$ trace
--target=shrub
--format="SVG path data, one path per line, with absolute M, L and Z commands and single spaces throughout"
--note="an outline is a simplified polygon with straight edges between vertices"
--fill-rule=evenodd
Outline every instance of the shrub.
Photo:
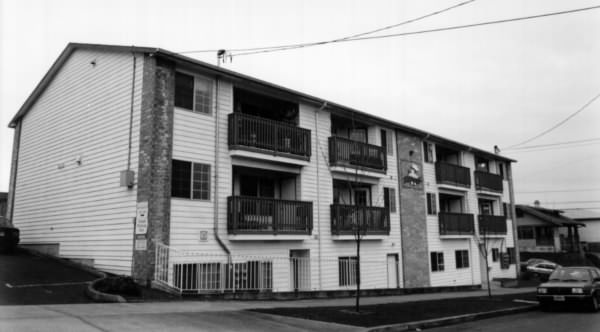
M 109 277 L 101 280 L 95 285 L 96 290 L 105 293 L 121 295 L 137 296 L 141 296 L 141 289 L 139 285 L 135 283 L 131 277 L 123 276 L 117 276 L 113 277 Z

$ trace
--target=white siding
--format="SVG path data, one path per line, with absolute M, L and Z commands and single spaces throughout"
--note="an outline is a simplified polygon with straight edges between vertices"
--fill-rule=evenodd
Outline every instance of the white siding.
M 93 259 L 95 267 L 113 273 L 130 274 L 131 267 L 133 219 L 136 209 L 136 190 L 119 187 L 119 172 L 126 169 L 127 165 L 132 73 L 132 56 L 128 54 L 78 50 L 71 55 L 57 75 L 23 119 L 15 197 L 14 224 L 21 229 L 21 244 L 60 243 L 60 256 L 79 259 Z M 136 78 L 131 159 L 131 169 L 137 171 L 140 102 L 143 60 L 138 54 Z M 81 156 L 81 166 L 74 161 L 77 156 Z

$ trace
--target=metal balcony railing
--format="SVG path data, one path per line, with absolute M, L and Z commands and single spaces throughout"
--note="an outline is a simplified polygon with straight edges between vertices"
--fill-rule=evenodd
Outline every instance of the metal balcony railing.
M 475 171 L 475 186 L 477 190 L 486 190 L 498 192 L 503 192 L 503 179 L 501 175 L 491 173 L 482 171 Z
M 441 162 L 436 162 L 436 179 L 438 183 L 445 184 L 449 184 L 458 186 L 469 187 L 471 186 L 470 169 L 467 167 Z
M 456 213 L 446 212 L 441 212 L 438 214 L 439 230 L 439 235 L 474 235 L 474 218 L 473 214 Z
M 367 235 L 388 235 L 390 230 L 390 219 L 389 210 L 383 207 L 363 206 L 351 205 L 331 204 L 331 230 L 333 235 L 352 235 L 356 234 Z
M 313 217 L 312 202 L 274 199 L 243 196 L 230 196 L 228 199 L 228 234 L 303 234 L 310 235 L 313 227 Z
M 228 141 L 230 149 L 241 149 L 278 155 L 283 155 L 305 160 L 309 160 L 311 155 L 311 131 L 303 128 L 297 127 L 287 123 L 259 117 L 242 113 L 231 113 L 228 117 Z
M 376 171 L 385 172 L 387 168 L 386 150 L 382 147 L 373 145 L 344 138 L 334 136 L 329 138 L 329 154 L 330 164 L 333 166 L 341 166 L 362 167 L 372 169 Z
M 485 215 L 478 215 L 479 232 L 481 236 L 489 235 L 506 234 L 507 232 L 507 225 L 505 216 Z

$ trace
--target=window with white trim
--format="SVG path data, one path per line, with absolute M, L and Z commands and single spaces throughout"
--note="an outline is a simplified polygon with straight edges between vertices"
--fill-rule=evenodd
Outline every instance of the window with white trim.
M 389 188 L 385 187 L 384 190 L 384 207 L 387 207 L 391 213 L 397 212 L 396 211 L 396 201 L 395 188 Z
M 433 145 L 434 144 L 424 141 L 423 142 L 423 149 L 424 161 L 428 163 L 432 163 L 434 162 Z
M 338 257 L 339 281 L 339 286 L 349 286 L 356 285 L 357 260 L 357 256 L 351 256 L 347 257 Z
M 436 215 L 437 213 L 437 204 L 436 194 L 434 193 L 428 193 L 426 194 L 427 204 L 427 214 L 430 215 Z
M 172 182 L 171 187 L 172 197 L 187 198 L 197 200 L 210 200 L 210 165 L 208 164 L 195 163 L 187 161 L 176 160 L 172 160 Z
M 456 250 L 455 253 L 456 268 L 458 269 L 463 268 L 469 268 L 469 255 L 468 250 Z
M 444 256 L 443 252 L 432 252 L 430 253 L 431 263 L 431 269 L 433 272 L 440 271 L 444 271 Z
M 497 248 L 492 248 L 492 260 L 493 262 L 497 262 L 499 259 L 499 249 Z
M 175 95 L 174 102 L 175 106 L 195 112 L 209 115 L 212 114 L 213 100 L 213 81 L 207 78 L 185 74 L 178 71 L 175 76 Z

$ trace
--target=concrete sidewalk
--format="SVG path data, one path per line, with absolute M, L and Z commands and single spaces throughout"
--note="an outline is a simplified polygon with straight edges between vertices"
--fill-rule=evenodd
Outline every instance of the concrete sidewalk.
M 355 298 L 340 298 L 290 301 L 188 301 L 141 303 L 105 303 L 83 304 L 12 306 L 0 306 L 0 330 L 5 331 L 63 331 L 67 330 L 88 331 L 131 331 L 143 329 L 149 331 L 186 331 L 190 330 L 221 331 L 262 331 L 266 330 L 283 331 L 363 331 L 363 328 L 242 311 L 248 309 L 284 307 L 347 306 L 354 305 Z M 388 303 L 396 303 L 487 295 L 486 289 L 478 291 L 437 293 L 361 298 L 362 305 Z M 498 295 L 532 292 L 535 288 L 510 289 L 493 289 L 493 294 Z

